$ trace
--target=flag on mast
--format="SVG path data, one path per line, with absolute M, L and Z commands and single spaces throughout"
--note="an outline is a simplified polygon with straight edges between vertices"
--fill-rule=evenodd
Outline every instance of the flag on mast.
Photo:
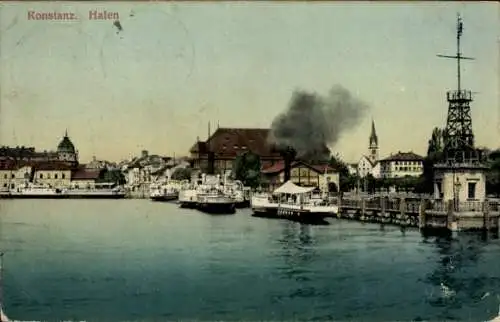
M 458 20 L 457 27 L 458 35 L 461 36 L 463 31 L 463 24 L 462 19 L 460 15 L 458 15 Z

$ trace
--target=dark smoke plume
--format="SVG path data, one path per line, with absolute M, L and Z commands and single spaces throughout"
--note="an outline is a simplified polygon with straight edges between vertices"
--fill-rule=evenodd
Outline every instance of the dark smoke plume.
M 290 146 L 297 151 L 297 158 L 312 160 L 328 159 L 330 153 L 326 145 L 334 146 L 344 132 L 356 126 L 369 106 L 351 95 L 351 93 L 346 89 L 338 85 L 333 87 L 325 97 L 316 94 L 299 91 L 294 92 L 290 105 L 287 110 L 276 117 L 272 122 L 269 142 L 279 150 Z

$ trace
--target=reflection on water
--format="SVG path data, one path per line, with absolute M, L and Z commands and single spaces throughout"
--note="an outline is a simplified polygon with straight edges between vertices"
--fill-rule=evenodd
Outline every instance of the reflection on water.
M 288 279 L 292 279 L 299 282 L 305 282 L 310 281 L 313 268 L 313 260 L 316 255 L 316 252 L 314 248 L 314 240 L 311 235 L 311 226 L 290 222 L 283 223 L 283 231 L 282 236 L 279 240 L 282 247 L 282 251 L 280 255 L 284 262 L 284 266 L 279 268 L 279 270 L 284 277 Z
M 490 296 L 493 294 L 500 294 L 500 278 L 491 276 L 491 270 L 496 270 L 496 276 L 498 276 L 498 266 L 494 266 L 490 267 L 485 270 L 477 270 L 481 263 L 481 257 L 485 248 L 490 247 L 488 235 L 473 233 L 462 233 L 455 238 L 447 237 L 436 237 L 434 241 L 438 255 L 435 269 L 428 274 L 426 279 L 428 283 L 433 286 L 433 292 L 431 293 L 428 301 L 431 306 L 443 308 L 442 313 L 438 316 L 443 319 L 461 319 L 452 311 L 462 308 L 464 303 L 480 304 L 482 308 L 481 302 L 485 301 L 489 304 L 488 312 L 495 313 L 495 310 L 490 310 L 498 301 L 497 296 Z
M 233 216 L 210 216 L 191 210 L 180 209 L 175 205 L 136 200 L 91 202 L 85 201 L 40 201 L 11 202 L 0 216 L 0 244 L 6 251 L 5 275 L 6 311 L 10 316 L 24 320 L 93 320 L 109 321 L 138 320 L 142 321 L 177 320 L 330 320 L 380 321 L 441 320 L 451 319 L 480 321 L 490 318 L 498 312 L 497 294 L 500 288 L 500 244 L 496 239 L 482 240 L 475 235 L 450 238 L 422 237 L 418 231 L 409 229 L 403 232 L 397 227 L 330 219 L 330 226 L 310 226 L 288 221 L 253 218 L 246 209 Z

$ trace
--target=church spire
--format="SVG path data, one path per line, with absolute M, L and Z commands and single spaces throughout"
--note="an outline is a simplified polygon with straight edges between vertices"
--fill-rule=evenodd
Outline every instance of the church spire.
M 369 140 L 370 146 L 374 146 L 374 147 L 378 146 L 378 138 L 376 133 L 374 120 L 372 119 L 371 135 L 370 136 Z

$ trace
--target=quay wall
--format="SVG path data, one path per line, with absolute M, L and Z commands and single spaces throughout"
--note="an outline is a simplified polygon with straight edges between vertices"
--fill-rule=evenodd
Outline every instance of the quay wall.
M 397 198 L 377 197 L 348 197 L 332 197 L 331 202 L 339 207 L 338 218 L 352 219 L 362 221 L 392 224 L 407 227 L 417 227 L 421 229 L 431 228 L 458 231 L 478 230 L 499 231 L 500 223 L 500 209 L 498 201 L 487 201 L 482 202 L 476 201 L 460 202 L 425 199 L 408 198 L 402 197 Z

